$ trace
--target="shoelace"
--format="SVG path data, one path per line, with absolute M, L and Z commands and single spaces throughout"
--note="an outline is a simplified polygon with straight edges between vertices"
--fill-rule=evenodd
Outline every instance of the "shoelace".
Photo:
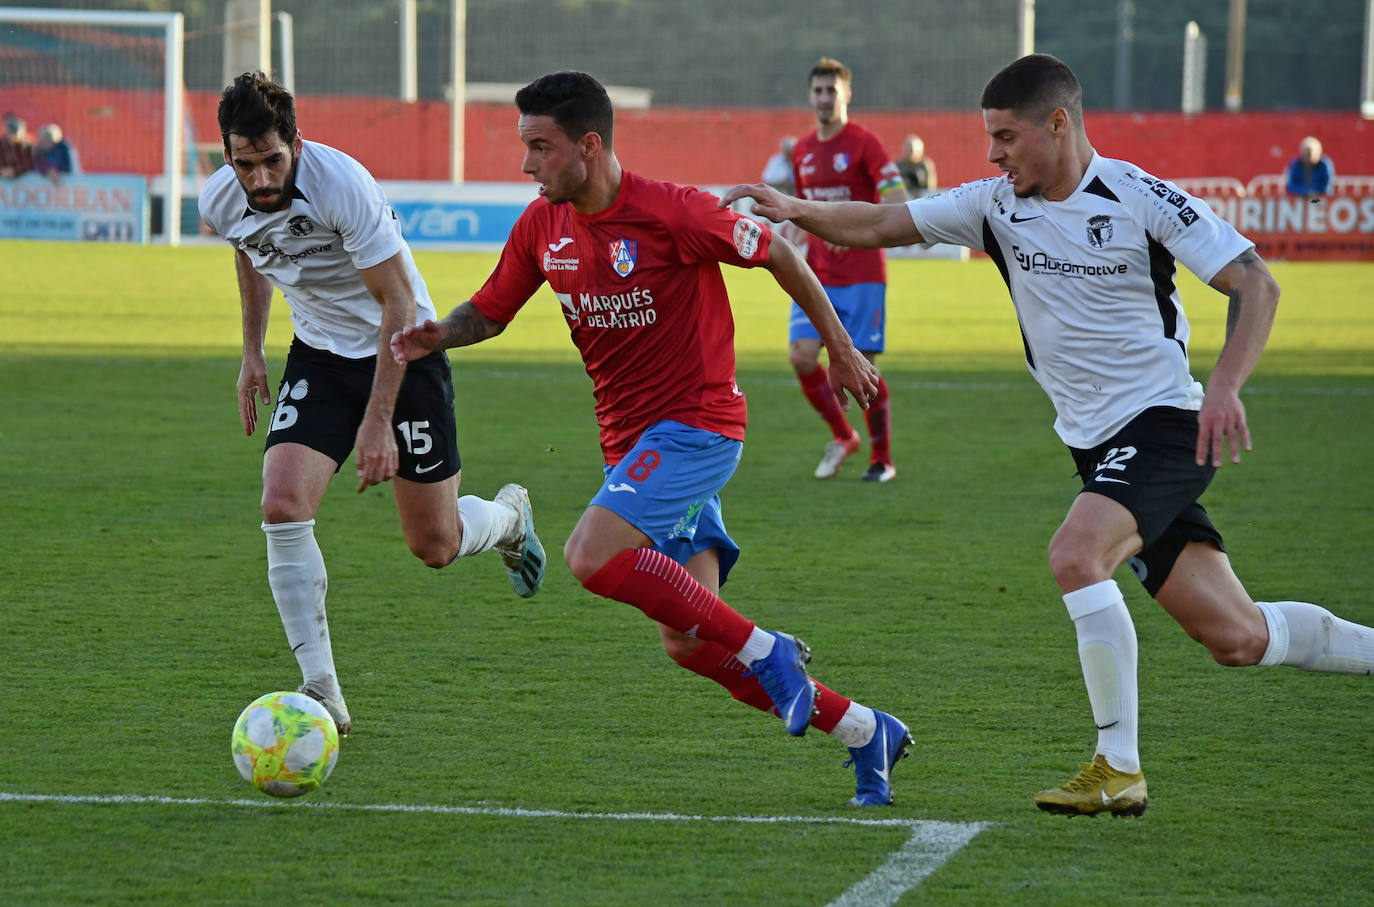
M 1110 778 L 1110 769 L 1103 763 L 1094 762 L 1086 764 L 1080 763 L 1081 769 L 1080 773 L 1064 785 L 1065 790 L 1077 792 L 1101 785 Z
M 766 690 L 772 685 L 781 684 L 780 671 L 774 670 L 772 665 L 766 663 L 767 656 L 755 661 L 744 673 L 743 677 L 757 677 L 760 683 Z
M 854 765 L 857 759 L 858 754 L 863 747 L 852 747 L 848 749 L 851 757 L 845 762 L 843 763 L 842 767 L 848 768 Z M 877 738 L 876 732 L 874 736 L 870 741 L 871 745 Z

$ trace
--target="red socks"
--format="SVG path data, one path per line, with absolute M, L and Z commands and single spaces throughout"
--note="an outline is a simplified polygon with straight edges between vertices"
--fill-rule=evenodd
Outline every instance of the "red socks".
M 747 669 L 734 655 L 717 644 L 708 642 L 700 646 L 695 653 L 678 662 L 680 666 L 716 682 L 730 692 L 733 698 L 766 713 L 777 715 L 773 702 L 754 676 L 746 676 Z M 817 711 L 809 724 L 824 733 L 830 733 L 839 722 L 849 707 L 851 700 L 832 691 L 816 681 L 817 695 L 815 704 Z
M 811 372 L 798 375 L 803 393 L 814 408 L 828 424 L 836 440 L 847 440 L 855 433 L 839 406 L 838 400 L 828 381 L 828 372 L 824 366 L 820 366 Z
M 755 626 L 695 580 L 682 566 L 652 548 L 626 550 L 615 556 L 583 584 L 590 592 L 634 606 L 655 621 L 702 640 L 702 646 L 678 664 L 723 686 L 734 698 L 767 713 L 776 714 L 772 701 L 754 676 L 746 676 L 748 670 L 733 654 L 743 648 Z M 852 702 L 817 682 L 816 714 L 810 724 L 826 734 L 833 730 Z
M 755 626 L 695 580 L 681 565 L 650 547 L 621 551 L 582 584 L 589 591 L 636 607 L 652 619 L 682 633 L 710 642 L 715 642 L 731 653 L 742 650 Z
M 877 395 L 864 413 L 869 433 L 871 446 L 870 463 L 878 463 L 891 464 L 890 439 L 891 416 L 888 389 L 885 379 L 880 376 L 877 388 Z
M 798 376 L 804 395 L 829 426 L 835 439 L 843 441 L 852 436 L 853 430 L 840 408 L 836 397 L 828 382 L 828 372 L 823 365 L 811 372 Z M 876 396 L 864 413 L 871 445 L 870 463 L 892 464 L 890 448 L 891 414 L 888 387 L 884 378 L 880 376 Z

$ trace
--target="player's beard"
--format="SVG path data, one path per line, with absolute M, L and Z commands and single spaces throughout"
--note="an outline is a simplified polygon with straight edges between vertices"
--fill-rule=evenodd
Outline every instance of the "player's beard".
M 248 194 L 248 204 L 253 210 L 263 213 L 273 213 L 281 211 L 290 206 L 295 193 L 295 178 L 299 161 L 299 156 L 293 158 L 292 165 L 281 187 L 273 187 L 269 190 L 258 190 L 258 192 L 268 192 L 276 196 L 275 201 L 265 206 L 258 200 L 258 193 L 244 191 Z

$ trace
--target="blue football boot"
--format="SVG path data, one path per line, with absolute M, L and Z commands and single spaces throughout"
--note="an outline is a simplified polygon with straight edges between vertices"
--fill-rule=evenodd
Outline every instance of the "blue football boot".
M 886 806 L 892 803 L 890 772 L 897 761 L 910 755 L 906 748 L 914 742 L 908 729 L 901 721 L 885 713 L 875 710 L 876 730 L 869 743 L 861 747 L 848 749 L 852 757 L 843 765 L 854 766 L 857 778 L 856 796 L 850 800 L 850 806 Z
M 794 736 L 804 735 L 814 711 L 816 687 L 807 674 L 804 666 L 811 658 L 809 646 L 788 634 L 769 631 L 776 641 L 770 654 L 753 662 L 748 673 L 756 677 L 774 703 L 790 734 Z

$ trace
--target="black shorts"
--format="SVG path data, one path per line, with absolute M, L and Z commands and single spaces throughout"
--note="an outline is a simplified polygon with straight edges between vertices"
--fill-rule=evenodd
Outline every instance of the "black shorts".
M 351 452 L 370 397 L 377 357 L 353 360 L 320 350 L 293 339 L 266 437 L 265 448 L 281 443 L 298 443 L 325 454 L 341 466 Z M 421 483 L 439 482 L 459 472 L 461 465 L 456 434 L 454 395 L 448 358 L 440 350 L 409 364 L 396 401 L 393 419 L 399 453 L 398 477 Z
M 1197 412 L 1169 407 L 1153 407 L 1140 414 L 1108 440 L 1088 450 L 1069 448 L 1084 484 L 1081 490 L 1104 495 L 1125 507 L 1134 517 L 1143 542 L 1142 551 L 1128 562 L 1150 595 L 1157 594 L 1187 542 L 1206 541 L 1225 552 L 1221 536 L 1198 501 L 1216 472 L 1211 465 L 1197 466 L 1195 452 L 1198 433 Z

